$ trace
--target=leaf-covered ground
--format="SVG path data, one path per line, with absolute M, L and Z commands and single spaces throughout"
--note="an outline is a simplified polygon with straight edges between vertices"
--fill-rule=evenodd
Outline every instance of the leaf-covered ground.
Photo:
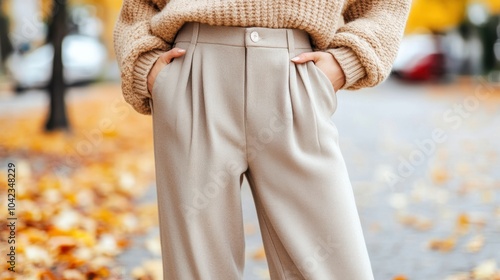
M 156 204 L 141 205 L 134 202 L 151 184 L 154 178 L 154 169 L 152 149 L 151 123 L 149 118 L 135 114 L 124 104 L 116 86 L 101 86 L 96 88 L 78 89 L 69 98 L 69 116 L 72 128 L 70 132 L 43 133 L 46 112 L 44 106 L 24 107 L 0 115 L 0 161 L 2 168 L 0 179 L 0 218 L 1 266 L 0 279 L 119 279 L 123 271 L 115 264 L 115 258 L 128 245 L 131 235 L 138 234 L 157 224 Z M 7 243 L 9 232 L 7 228 L 7 163 L 15 164 L 16 175 L 15 190 L 15 209 L 16 225 L 15 240 L 16 254 L 15 273 L 9 272 L 6 256 L 10 249 Z

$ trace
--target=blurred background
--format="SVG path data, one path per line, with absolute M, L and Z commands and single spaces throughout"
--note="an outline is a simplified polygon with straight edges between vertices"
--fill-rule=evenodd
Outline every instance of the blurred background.
M 161 279 L 160 252 L 150 117 L 137 114 L 123 101 L 120 88 L 120 75 L 112 49 L 112 31 L 122 2 L 113 0 L 0 0 L 0 175 L 0 279 Z M 340 131 L 340 144 L 349 169 L 376 279 L 460 280 L 473 279 L 500 280 L 500 60 L 500 0 L 414 0 L 403 41 L 390 78 L 379 87 L 338 94 L 339 108 L 333 118 Z M 250 191 L 246 182 L 242 190 L 247 250 L 246 279 L 269 279 L 257 220 Z

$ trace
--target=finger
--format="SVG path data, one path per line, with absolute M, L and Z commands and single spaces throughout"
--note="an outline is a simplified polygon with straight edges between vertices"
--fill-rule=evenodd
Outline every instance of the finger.
M 306 53 L 302 53 L 295 57 L 291 59 L 293 62 L 298 63 L 304 63 L 310 61 L 314 61 L 315 63 L 318 59 L 318 54 L 315 52 L 304 52 Z
M 186 50 L 179 48 L 174 48 L 163 54 L 163 61 L 167 63 L 167 64 L 171 62 L 172 60 L 173 59 L 182 56 L 186 53 Z

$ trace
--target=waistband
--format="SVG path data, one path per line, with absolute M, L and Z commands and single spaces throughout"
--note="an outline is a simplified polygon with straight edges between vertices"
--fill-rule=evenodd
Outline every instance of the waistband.
M 281 29 L 257 27 L 243 27 L 221 26 L 213 26 L 201 23 L 189 22 L 184 24 L 177 34 L 175 42 L 207 43 L 216 44 L 245 47 L 262 47 L 275 48 L 302 49 L 311 49 L 311 44 L 310 37 L 306 31 L 295 29 Z

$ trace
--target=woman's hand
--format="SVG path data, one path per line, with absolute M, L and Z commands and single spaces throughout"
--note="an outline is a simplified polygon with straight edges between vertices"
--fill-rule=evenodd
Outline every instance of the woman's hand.
M 147 80 L 147 87 L 149 92 L 151 93 L 152 91 L 155 80 L 160 71 L 175 58 L 183 56 L 186 52 L 184 49 L 176 48 L 174 48 L 160 55 L 156 62 L 155 62 L 148 75 Z
M 332 54 L 326 52 L 320 51 L 310 52 L 303 53 L 293 58 L 292 57 L 292 62 L 300 64 L 305 63 L 309 61 L 313 61 L 318 68 L 326 74 L 333 86 L 336 91 L 341 88 L 345 83 L 345 75 L 339 64 Z

